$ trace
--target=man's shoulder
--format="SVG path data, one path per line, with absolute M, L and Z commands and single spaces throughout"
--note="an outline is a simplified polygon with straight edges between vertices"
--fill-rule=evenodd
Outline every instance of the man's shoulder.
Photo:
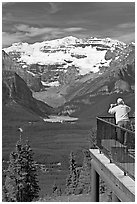
M 128 105 L 124 104 L 124 107 L 130 108 Z
M 122 107 L 126 107 L 124 105 L 120 104 L 121 105 L 117 105 L 115 108 L 115 110 L 119 110 L 124 108 Z

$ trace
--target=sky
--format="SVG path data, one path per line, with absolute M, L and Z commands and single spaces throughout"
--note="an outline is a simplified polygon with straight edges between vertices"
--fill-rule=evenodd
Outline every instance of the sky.
M 2 47 L 8 47 L 12 45 L 12 43 L 19 42 L 25 42 L 30 43 L 41 42 L 46 40 L 50 40 L 64 37 L 68 36 L 72 36 L 80 38 L 99 37 L 109 37 L 113 39 L 119 40 L 126 43 L 130 43 L 131 41 L 135 41 L 135 2 L 70 2 L 31 2 L 2 2 Z

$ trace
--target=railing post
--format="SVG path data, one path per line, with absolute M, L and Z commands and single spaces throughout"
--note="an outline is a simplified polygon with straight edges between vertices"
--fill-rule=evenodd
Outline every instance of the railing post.
M 124 170 L 124 176 L 128 175 L 127 174 Z

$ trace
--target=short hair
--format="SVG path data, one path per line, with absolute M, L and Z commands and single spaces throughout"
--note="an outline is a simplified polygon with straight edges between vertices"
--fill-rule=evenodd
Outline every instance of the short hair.
M 124 102 L 122 98 L 118 98 L 117 100 L 117 104 L 124 104 Z

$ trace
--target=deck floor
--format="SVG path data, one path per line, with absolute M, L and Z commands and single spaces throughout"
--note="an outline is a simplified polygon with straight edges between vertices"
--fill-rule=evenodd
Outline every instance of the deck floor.
M 133 179 L 127 175 L 125 176 L 123 172 L 114 162 L 112 163 L 111 164 L 109 158 L 102 152 L 101 154 L 99 149 L 90 149 L 91 157 L 91 165 L 100 176 L 105 182 L 108 186 L 120 200 L 122 202 L 135 202 L 135 183 L 134 179 Z

